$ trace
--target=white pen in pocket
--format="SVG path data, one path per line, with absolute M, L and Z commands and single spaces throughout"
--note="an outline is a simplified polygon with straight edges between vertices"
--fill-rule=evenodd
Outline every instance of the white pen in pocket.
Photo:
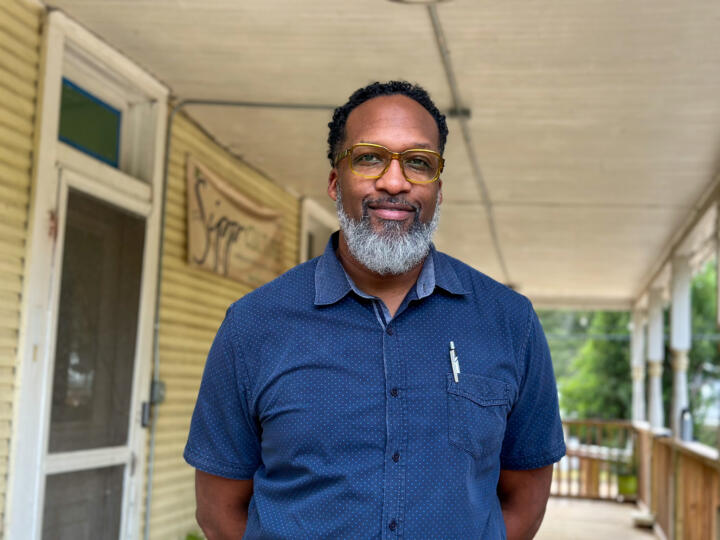
M 450 341 L 450 358 L 451 366 L 455 383 L 459 382 L 460 367 L 458 358 L 455 351 L 455 346 L 453 341 Z

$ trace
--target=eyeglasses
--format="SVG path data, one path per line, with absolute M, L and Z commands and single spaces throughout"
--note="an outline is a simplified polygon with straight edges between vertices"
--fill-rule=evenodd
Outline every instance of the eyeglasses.
M 404 176 L 409 182 L 419 184 L 428 184 L 437 180 L 444 167 L 444 160 L 438 152 L 425 149 L 409 149 L 399 153 L 393 152 L 381 145 L 369 143 L 357 143 L 336 156 L 335 167 L 347 156 L 351 171 L 362 177 L 370 179 L 377 179 L 384 175 L 390 166 L 393 159 L 398 159 Z

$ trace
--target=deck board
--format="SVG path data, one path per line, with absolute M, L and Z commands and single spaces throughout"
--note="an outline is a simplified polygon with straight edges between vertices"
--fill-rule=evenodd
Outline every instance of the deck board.
M 543 523 L 537 535 L 535 540 L 649 540 L 657 537 L 648 529 L 640 529 L 632 527 L 632 513 L 637 510 L 634 505 L 609 502 L 569 499 L 552 497 L 549 501 Z

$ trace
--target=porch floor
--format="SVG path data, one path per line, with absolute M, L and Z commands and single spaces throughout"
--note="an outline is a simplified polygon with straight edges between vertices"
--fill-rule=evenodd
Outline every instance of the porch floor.
M 551 497 L 548 503 L 544 520 L 535 540 L 647 540 L 657 538 L 649 529 L 634 528 L 632 524 L 632 514 L 636 509 L 635 505 L 630 504 Z

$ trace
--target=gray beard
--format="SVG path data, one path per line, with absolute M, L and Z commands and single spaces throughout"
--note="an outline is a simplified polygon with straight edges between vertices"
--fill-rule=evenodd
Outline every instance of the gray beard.
M 380 275 L 399 275 L 407 272 L 422 262 L 428 254 L 434 233 L 438 224 L 440 211 L 439 194 L 432 219 L 426 223 L 420 222 L 418 205 L 413 205 L 416 209 L 414 219 L 408 231 L 403 231 L 404 223 L 391 220 L 382 220 L 382 231 L 378 233 L 371 227 L 368 211 L 368 201 L 363 201 L 361 220 L 355 220 L 346 214 L 343 207 L 340 187 L 338 183 L 336 206 L 341 229 L 346 242 L 353 257 L 369 270 Z M 387 197 L 385 201 L 400 202 L 401 198 Z

